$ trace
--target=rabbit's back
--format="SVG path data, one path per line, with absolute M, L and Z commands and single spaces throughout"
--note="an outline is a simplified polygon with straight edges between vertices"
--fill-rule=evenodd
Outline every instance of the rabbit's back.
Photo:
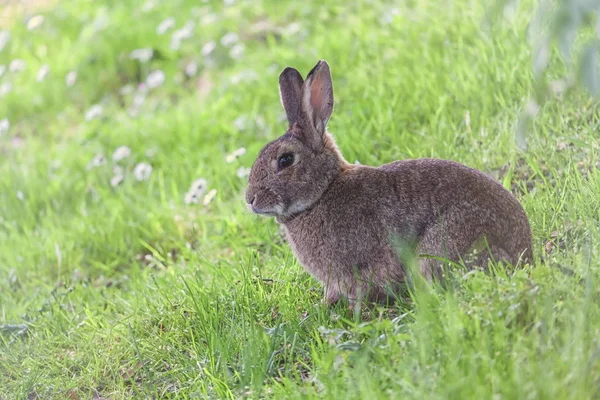
M 456 260 L 466 255 L 479 240 L 485 237 L 494 257 L 516 264 L 520 257 L 525 261 L 531 260 L 531 234 L 524 211 L 515 198 L 496 181 L 481 172 L 452 161 L 428 159 L 398 161 L 378 167 L 350 166 L 339 175 L 312 209 L 285 224 L 288 238 L 301 263 L 321 280 L 332 279 L 353 281 L 347 274 L 362 274 L 363 278 L 381 282 L 401 281 L 405 276 L 405 270 L 392 244 L 395 239 L 416 246 L 419 253 Z M 438 265 L 434 261 L 425 261 L 421 264 L 429 276 Z

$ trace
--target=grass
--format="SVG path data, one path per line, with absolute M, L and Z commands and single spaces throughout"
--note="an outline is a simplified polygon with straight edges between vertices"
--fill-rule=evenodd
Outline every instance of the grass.
M 37 13 L 33 7 L 12 20 L 9 41 L 0 53 L 0 66 L 19 58 L 26 63 L 23 72 L 3 72 L 0 84 L 13 89 L 0 99 L 0 120 L 7 118 L 11 127 L 0 135 L 0 398 L 249 398 L 588 399 L 600 397 L 600 302 L 598 298 L 600 239 L 599 108 L 583 91 L 554 98 L 541 108 L 530 133 L 527 152 L 515 147 L 517 116 L 534 87 L 526 27 L 533 13 L 533 1 L 522 1 L 514 17 L 485 24 L 486 2 L 473 0 L 384 2 L 378 1 L 285 2 L 270 0 L 219 2 L 182 0 L 155 2 L 76 0 L 44 6 L 42 25 L 28 31 L 26 18 Z M 515 192 L 527 211 L 534 234 L 536 263 L 527 269 L 492 274 L 455 272 L 449 289 L 421 288 L 410 301 L 392 309 L 372 308 L 356 319 L 342 308 L 321 306 L 322 287 L 299 266 L 274 221 L 248 214 L 243 200 L 246 178 L 237 169 L 250 167 L 260 148 L 285 130 L 278 98 L 277 75 L 288 64 L 306 73 L 320 57 L 330 61 L 336 93 L 336 109 L 329 125 L 347 159 L 375 165 L 403 158 L 434 157 L 456 160 L 494 175 Z M 198 204 L 183 201 L 192 181 L 204 177 L 208 185 Z M 136 181 L 134 167 L 142 161 L 152 165 L 149 179 Z M 174 32 L 184 27 L 191 20 L 195 29 L 176 46 L 172 46 Z M 152 58 L 144 63 L 130 58 L 131 51 L 144 48 L 154 49 Z M 154 87 L 141 86 L 154 71 L 163 71 L 165 80 Z M 117 162 L 111 157 L 118 146 L 128 146 L 132 154 Z M 160 35 L 156 27 L 171 17 L 175 26 Z M 555 59 L 549 74 L 558 78 L 565 70 Z M 229 164 L 225 156 L 242 147 L 248 150 Z M 44 64 L 50 68 L 44 80 L 35 79 Z M 208 190 L 217 190 L 208 205 L 202 203 Z M 123 175 L 122 183 L 112 187 L 111 178 Z M 90 163 L 101 154 L 105 163 Z

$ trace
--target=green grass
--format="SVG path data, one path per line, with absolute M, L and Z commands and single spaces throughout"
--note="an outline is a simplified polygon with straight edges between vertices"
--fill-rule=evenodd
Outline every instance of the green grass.
M 0 99 L 0 120 L 7 117 L 11 128 L 0 137 L 0 398 L 247 398 L 583 399 L 600 397 L 600 246 L 599 107 L 581 91 L 553 99 L 542 107 L 529 135 L 529 150 L 522 152 L 514 145 L 517 116 L 534 88 L 526 26 L 533 13 L 532 1 L 524 1 L 513 18 L 485 24 L 485 2 L 473 0 L 379 2 L 373 1 L 285 2 L 270 0 L 224 2 L 165 1 L 148 10 L 141 1 L 62 1 L 44 12 L 45 20 L 36 30 L 27 31 L 25 15 L 11 25 L 9 42 L 0 54 L 0 66 L 21 58 L 27 65 L 22 73 L 4 72 L 0 84 L 11 83 L 12 91 Z M 405 158 L 434 157 L 456 160 L 495 175 L 516 193 L 528 213 L 534 234 L 536 265 L 514 272 L 454 274 L 449 290 L 421 288 L 412 300 L 393 309 L 372 309 L 355 319 L 340 306 L 329 309 L 321 305 L 322 287 L 299 266 L 274 221 L 248 214 L 243 200 L 246 178 L 236 176 L 239 167 L 250 167 L 261 146 L 284 132 L 276 76 L 288 64 L 305 73 L 322 57 L 331 64 L 337 105 L 329 126 L 348 160 L 374 165 Z M 155 69 L 165 72 L 165 83 L 149 91 L 136 116 L 129 113 L 136 94 L 121 94 L 123 85 L 134 89 Z M 196 178 L 204 178 L 217 193 L 210 204 L 184 204 L 185 193 Z M 242 58 L 232 58 L 220 38 L 235 31 L 244 47 Z M 192 35 L 172 50 L 170 37 L 190 19 L 195 25 Z M 138 162 L 148 162 L 154 168 L 148 181 L 136 181 L 132 170 Z M 154 48 L 154 58 L 144 64 L 129 58 L 130 51 L 141 48 Z M 112 188 L 113 167 L 118 164 L 126 171 L 123 184 Z M 117 163 L 111 158 L 116 147 L 129 146 L 132 155 Z M 161 36 L 156 26 L 171 16 L 176 26 Z M 102 107 L 101 117 L 87 121 L 85 113 L 97 103 Z M 248 151 L 230 164 L 224 158 L 240 146 Z M 46 63 L 51 70 L 43 82 L 36 81 L 37 70 Z M 202 47 L 212 40 L 217 46 L 209 56 L 202 56 Z M 96 154 L 103 154 L 107 163 L 88 169 Z M 197 72 L 190 78 L 183 73 L 189 62 L 197 63 Z M 69 88 L 64 79 L 71 70 L 77 73 L 76 83 Z M 550 75 L 560 77 L 564 67 L 554 61 Z

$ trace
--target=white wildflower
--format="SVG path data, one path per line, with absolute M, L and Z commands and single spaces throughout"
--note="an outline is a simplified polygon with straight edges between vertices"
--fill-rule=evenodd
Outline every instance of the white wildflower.
M 153 49 L 149 48 L 143 48 L 139 49 L 136 49 L 130 52 L 129 57 L 133 60 L 137 60 L 141 62 L 141 63 L 145 63 L 149 61 L 152 57 L 154 53 Z
M 143 181 L 148 180 L 152 172 L 152 166 L 149 164 L 145 162 L 141 162 L 136 165 L 133 172 L 135 177 L 138 181 Z
M 266 122 L 264 118 L 260 115 L 259 114 L 256 118 L 255 122 L 257 127 L 261 129 L 265 129 L 266 127 Z
M 185 196 L 185 204 L 197 204 L 200 198 L 206 189 L 207 181 L 203 178 L 199 178 L 192 182 L 188 191 Z
M 6 82 L 0 85 L 0 97 L 2 97 L 6 95 L 11 92 L 12 88 L 12 84 L 10 82 Z
M 146 98 L 146 97 L 145 93 L 136 93 L 134 97 L 132 102 L 132 106 L 134 109 L 138 109 L 144 102 Z
M 46 64 L 39 68 L 36 76 L 36 80 L 39 82 L 43 81 L 47 76 L 50 70 L 49 66 Z
M 174 31 L 171 40 L 170 48 L 173 50 L 178 50 L 180 47 L 182 41 L 191 37 L 193 32 L 194 25 L 192 21 L 188 21 L 181 29 Z
M 66 75 L 65 80 L 65 82 L 67 86 L 68 87 L 72 87 L 76 83 L 77 77 L 77 72 L 75 71 L 71 71 Z
M 85 120 L 88 121 L 95 119 L 101 116 L 103 110 L 101 105 L 95 104 L 97 105 L 93 105 L 86 113 L 85 116 Z
M 15 73 L 23 71 L 25 69 L 26 65 L 25 61 L 21 59 L 15 59 L 10 62 L 9 67 L 9 71 Z
M 191 61 L 191 62 L 187 64 L 185 68 L 185 72 L 186 76 L 190 77 L 195 76 L 198 70 L 198 65 L 195 61 Z
M 296 35 L 300 32 L 302 27 L 300 23 L 296 22 L 294 22 L 285 27 L 284 32 L 285 35 L 292 36 Z
M 212 200 L 216 197 L 217 191 L 216 189 L 213 189 L 209 191 L 204 198 L 203 203 L 203 205 L 207 206 Z
M 243 115 L 241 115 L 235 119 L 233 123 L 236 129 L 240 130 L 240 131 L 245 129 L 247 128 L 249 124 L 248 123 L 249 121 L 247 117 Z
M 209 25 L 215 23 L 218 19 L 218 15 L 217 15 L 213 13 L 209 13 L 203 16 L 201 23 L 203 25 Z
M 5 30 L 1 31 L 0 32 L 0 52 L 2 51 L 8 42 L 10 37 L 10 35 L 8 31 L 3 31 Z
M 238 34 L 234 32 L 230 32 L 226 34 L 221 38 L 221 44 L 226 47 L 231 46 L 236 43 L 238 42 L 239 38 Z
M 160 70 L 155 70 L 148 75 L 146 79 L 146 83 L 150 89 L 155 88 L 161 86 L 164 82 L 166 77 L 164 72 Z
M 124 180 L 124 176 L 122 175 L 116 175 L 112 177 L 110 181 L 110 185 L 113 187 L 115 187 L 121 184 Z
M 156 4 L 156 2 L 152 0 L 148 0 L 147 2 L 142 5 L 141 10 L 144 12 L 149 12 L 155 8 Z
M 159 35 L 163 35 L 164 34 L 175 25 L 175 20 L 173 17 L 169 17 L 161 22 L 158 26 L 156 30 L 156 31 Z
M 39 27 L 44 21 L 44 17 L 41 15 L 38 15 L 31 17 L 28 21 L 26 26 L 29 31 L 33 30 Z
M 233 46 L 230 51 L 229 54 L 231 58 L 237 60 L 241 59 L 244 53 L 245 49 L 245 45 L 242 43 L 238 43 Z
M 214 41 L 210 41 L 206 43 L 202 46 L 201 53 L 205 57 L 211 54 L 215 49 L 216 48 L 216 44 Z
M 123 146 L 119 146 L 114 152 L 112 156 L 112 159 L 116 162 L 120 161 L 130 156 L 131 152 L 130 148 L 124 145 Z
M 242 167 L 244 166 L 237 168 L 236 174 L 238 178 L 245 178 L 245 177 L 249 176 L 251 169 L 246 167 Z
M 3 118 L 5 119 L 0 120 L 0 136 L 8 132 L 8 131 L 10 127 L 10 123 L 8 119 L 7 118 Z
M 229 163 L 233 162 L 234 160 L 243 155 L 246 153 L 246 149 L 243 147 L 240 148 L 235 150 L 231 153 L 226 156 L 226 162 Z
M 88 164 L 86 169 L 89 169 L 97 167 L 105 164 L 106 162 L 106 160 L 103 154 L 98 154 L 94 156 L 94 157 Z
M 125 96 L 130 94 L 134 92 L 134 86 L 130 84 L 127 84 L 120 88 L 120 91 L 119 91 L 122 96 Z
M 172 36 L 175 40 L 182 40 L 187 39 L 192 37 L 194 28 L 195 26 L 194 22 L 190 20 L 185 23 L 183 27 L 178 30 L 175 31 Z
M 24 193 L 23 195 L 22 191 L 17 191 L 16 196 L 20 201 L 23 201 L 24 199 Z

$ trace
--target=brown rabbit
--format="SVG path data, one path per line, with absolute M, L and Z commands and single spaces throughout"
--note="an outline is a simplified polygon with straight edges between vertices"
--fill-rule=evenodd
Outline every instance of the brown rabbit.
M 251 170 L 246 196 L 248 207 L 253 213 L 275 217 L 283 226 L 292 249 L 301 264 L 324 284 L 326 302 L 333 303 L 344 297 L 352 302 L 365 297 L 372 301 L 383 301 L 389 294 L 388 289 L 396 290 L 408 280 L 406 263 L 402 261 L 394 240 L 409 244 L 420 255 L 419 264 L 422 272 L 428 280 L 441 275 L 444 260 L 467 263 L 469 267 L 480 266 L 486 268 L 489 259 L 513 264 L 532 262 L 531 230 L 525 212 L 517 200 L 500 184 L 483 173 L 455 162 L 435 159 L 422 159 L 398 161 L 378 167 L 348 164 L 325 127 L 333 111 L 334 100 L 332 81 L 328 63 L 322 60 L 310 71 L 305 82 L 296 68 L 285 68 L 279 78 L 280 96 L 289 124 L 287 133 L 263 147 Z M 473 258 L 469 264 L 464 260 L 469 256 Z

